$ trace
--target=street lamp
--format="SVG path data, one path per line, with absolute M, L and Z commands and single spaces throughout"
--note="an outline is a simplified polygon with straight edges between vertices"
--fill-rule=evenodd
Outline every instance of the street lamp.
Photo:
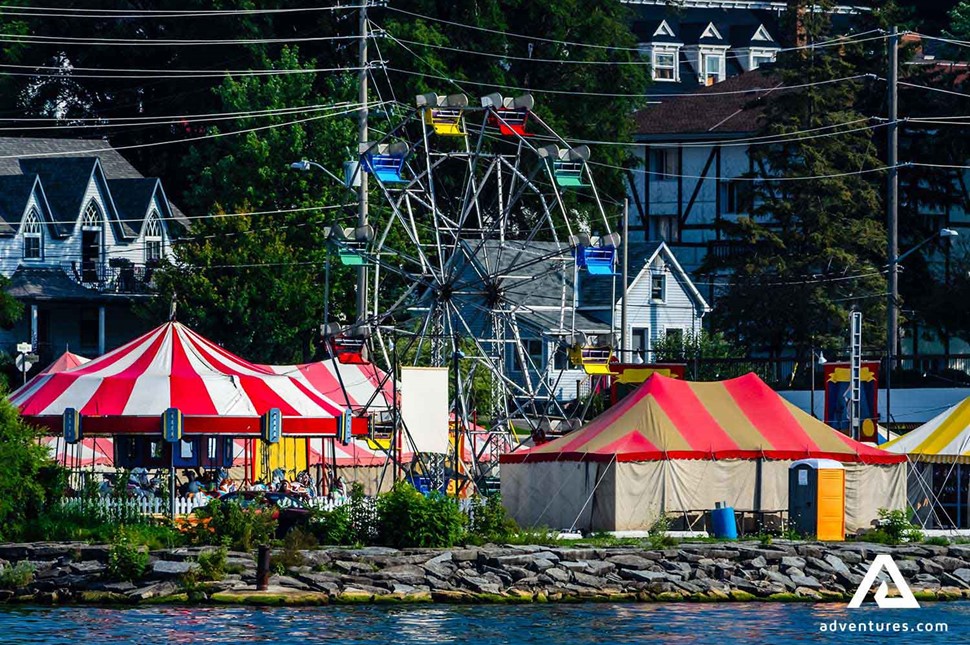
M 817 353 L 813 347 L 811 353 L 811 388 L 810 403 L 811 413 L 813 417 L 818 418 L 815 412 L 815 394 L 816 372 L 816 365 L 822 366 L 828 362 L 820 349 Z M 824 419 L 824 412 L 823 414 L 823 421 Z
M 895 257 L 890 257 L 888 266 L 889 278 L 889 284 L 887 314 L 887 358 L 886 381 L 886 428 L 891 422 L 891 376 L 894 365 L 897 340 L 898 302 L 898 284 L 896 277 L 900 263 L 916 251 L 937 238 L 947 238 L 959 236 L 959 232 L 950 228 L 942 228 L 935 234 L 923 240 L 904 253 Z

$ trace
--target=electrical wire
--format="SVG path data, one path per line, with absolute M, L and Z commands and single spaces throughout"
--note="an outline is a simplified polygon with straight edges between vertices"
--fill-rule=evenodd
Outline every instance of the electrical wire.
M 359 107 L 326 114 L 312 116 L 285 122 L 225 132 L 219 132 L 196 136 L 170 140 L 120 146 L 108 146 L 101 148 L 92 148 L 74 151 L 64 151 L 7 155 L 0 155 L 0 159 L 18 159 L 81 155 L 100 152 L 140 149 L 218 138 L 274 129 L 343 115 L 359 111 Z M 380 104 L 371 104 L 377 106 Z
M 240 39 L 132 39 L 59 36 L 46 36 L 0 33 L 0 42 L 28 44 L 40 44 L 70 46 L 79 45 L 104 46 L 203 46 L 228 45 L 285 44 L 308 42 L 327 42 L 353 40 L 360 40 L 358 35 L 274 38 Z
M 359 71 L 364 68 L 358 67 L 338 67 L 334 68 L 310 68 L 267 70 L 178 70 L 171 71 L 161 70 L 142 70 L 155 73 L 121 73 L 126 70 L 117 70 L 119 73 L 103 74 L 75 73 L 73 68 L 45 68 L 56 69 L 58 73 L 46 74 L 40 74 L 28 72 L 20 72 L 0 71 L 0 75 L 4 76 L 37 78 L 39 80 L 48 80 L 97 79 L 102 80 L 153 79 L 212 78 L 223 78 L 227 76 L 250 77 L 276 76 Z M 13 67 L 31 67 L 25 66 L 4 65 L 0 64 L 0 68 Z M 101 70 L 114 72 L 115 70 Z
M 168 18 L 240 16 L 245 15 L 266 15 L 310 12 L 351 10 L 360 9 L 362 5 L 335 5 L 329 6 L 266 9 L 251 9 L 175 10 L 153 9 L 146 10 L 132 9 L 102 9 L 59 7 L 22 7 L 18 6 L 0 7 L 0 16 L 15 16 L 48 18 L 57 17 L 107 19 Z

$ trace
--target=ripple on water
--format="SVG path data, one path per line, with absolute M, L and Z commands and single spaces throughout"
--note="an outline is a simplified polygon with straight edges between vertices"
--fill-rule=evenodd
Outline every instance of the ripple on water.
M 102 643 L 231 643 L 235 644 L 278 643 L 432 643 L 439 645 L 474 642 L 478 645 L 529 643 L 577 645 L 611 643 L 695 643 L 721 645 L 762 642 L 767 644 L 873 642 L 873 636 L 821 633 L 818 625 L 836 620 L 930 622 L 947 621 L 949 634 L 879 638 L 879 642 L 936 643 L 966 642 L 970 629 L 970 603 L 927 603 L 919 610 L 890 611 L 873 609 L 849 611 L 842 605 L 774 604 L 614 604 L 478 606 L 425 605 L 421 606 L 338 606 L 303 608 L 189 607 L 147 607 L 120 609 L 85 607 L 0 607 L 0 642 L 37 645 Z

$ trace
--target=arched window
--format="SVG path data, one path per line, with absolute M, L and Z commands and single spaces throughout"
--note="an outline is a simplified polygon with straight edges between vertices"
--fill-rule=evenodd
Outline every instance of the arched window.
M 24 219 L 22 227 L 23 239 L 23 258 L 31 260 L 41 260 L 43 257 L 43 235 L 42 226 L 36 209 L 32 208 Z
M 102 251 L 104 240 L 103 217 L 100 209 L 96 202 L 92 200 L 85 209 L 81 224 L 81 251 L 82 281 L 86 283 L 91 282 L 98 282 L 102 273 Z
M 158 261 L 162 258 L 163 238 L 163 232 L 157 210 L 153 210 L 150 214 L 145 226 L 145 256 L 146 262 Z

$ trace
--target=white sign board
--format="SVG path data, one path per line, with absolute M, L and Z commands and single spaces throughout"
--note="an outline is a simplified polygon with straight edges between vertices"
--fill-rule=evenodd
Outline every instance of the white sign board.
M 31 343 L 17 343 L 17 352 L 22 354 L 29 353 L 32 349 Z
M 449 368 L 436 368 L 402 367 L 400 387 L 401 393 L 401 417 L 418 453 L 426 453 L 449 454 Z

